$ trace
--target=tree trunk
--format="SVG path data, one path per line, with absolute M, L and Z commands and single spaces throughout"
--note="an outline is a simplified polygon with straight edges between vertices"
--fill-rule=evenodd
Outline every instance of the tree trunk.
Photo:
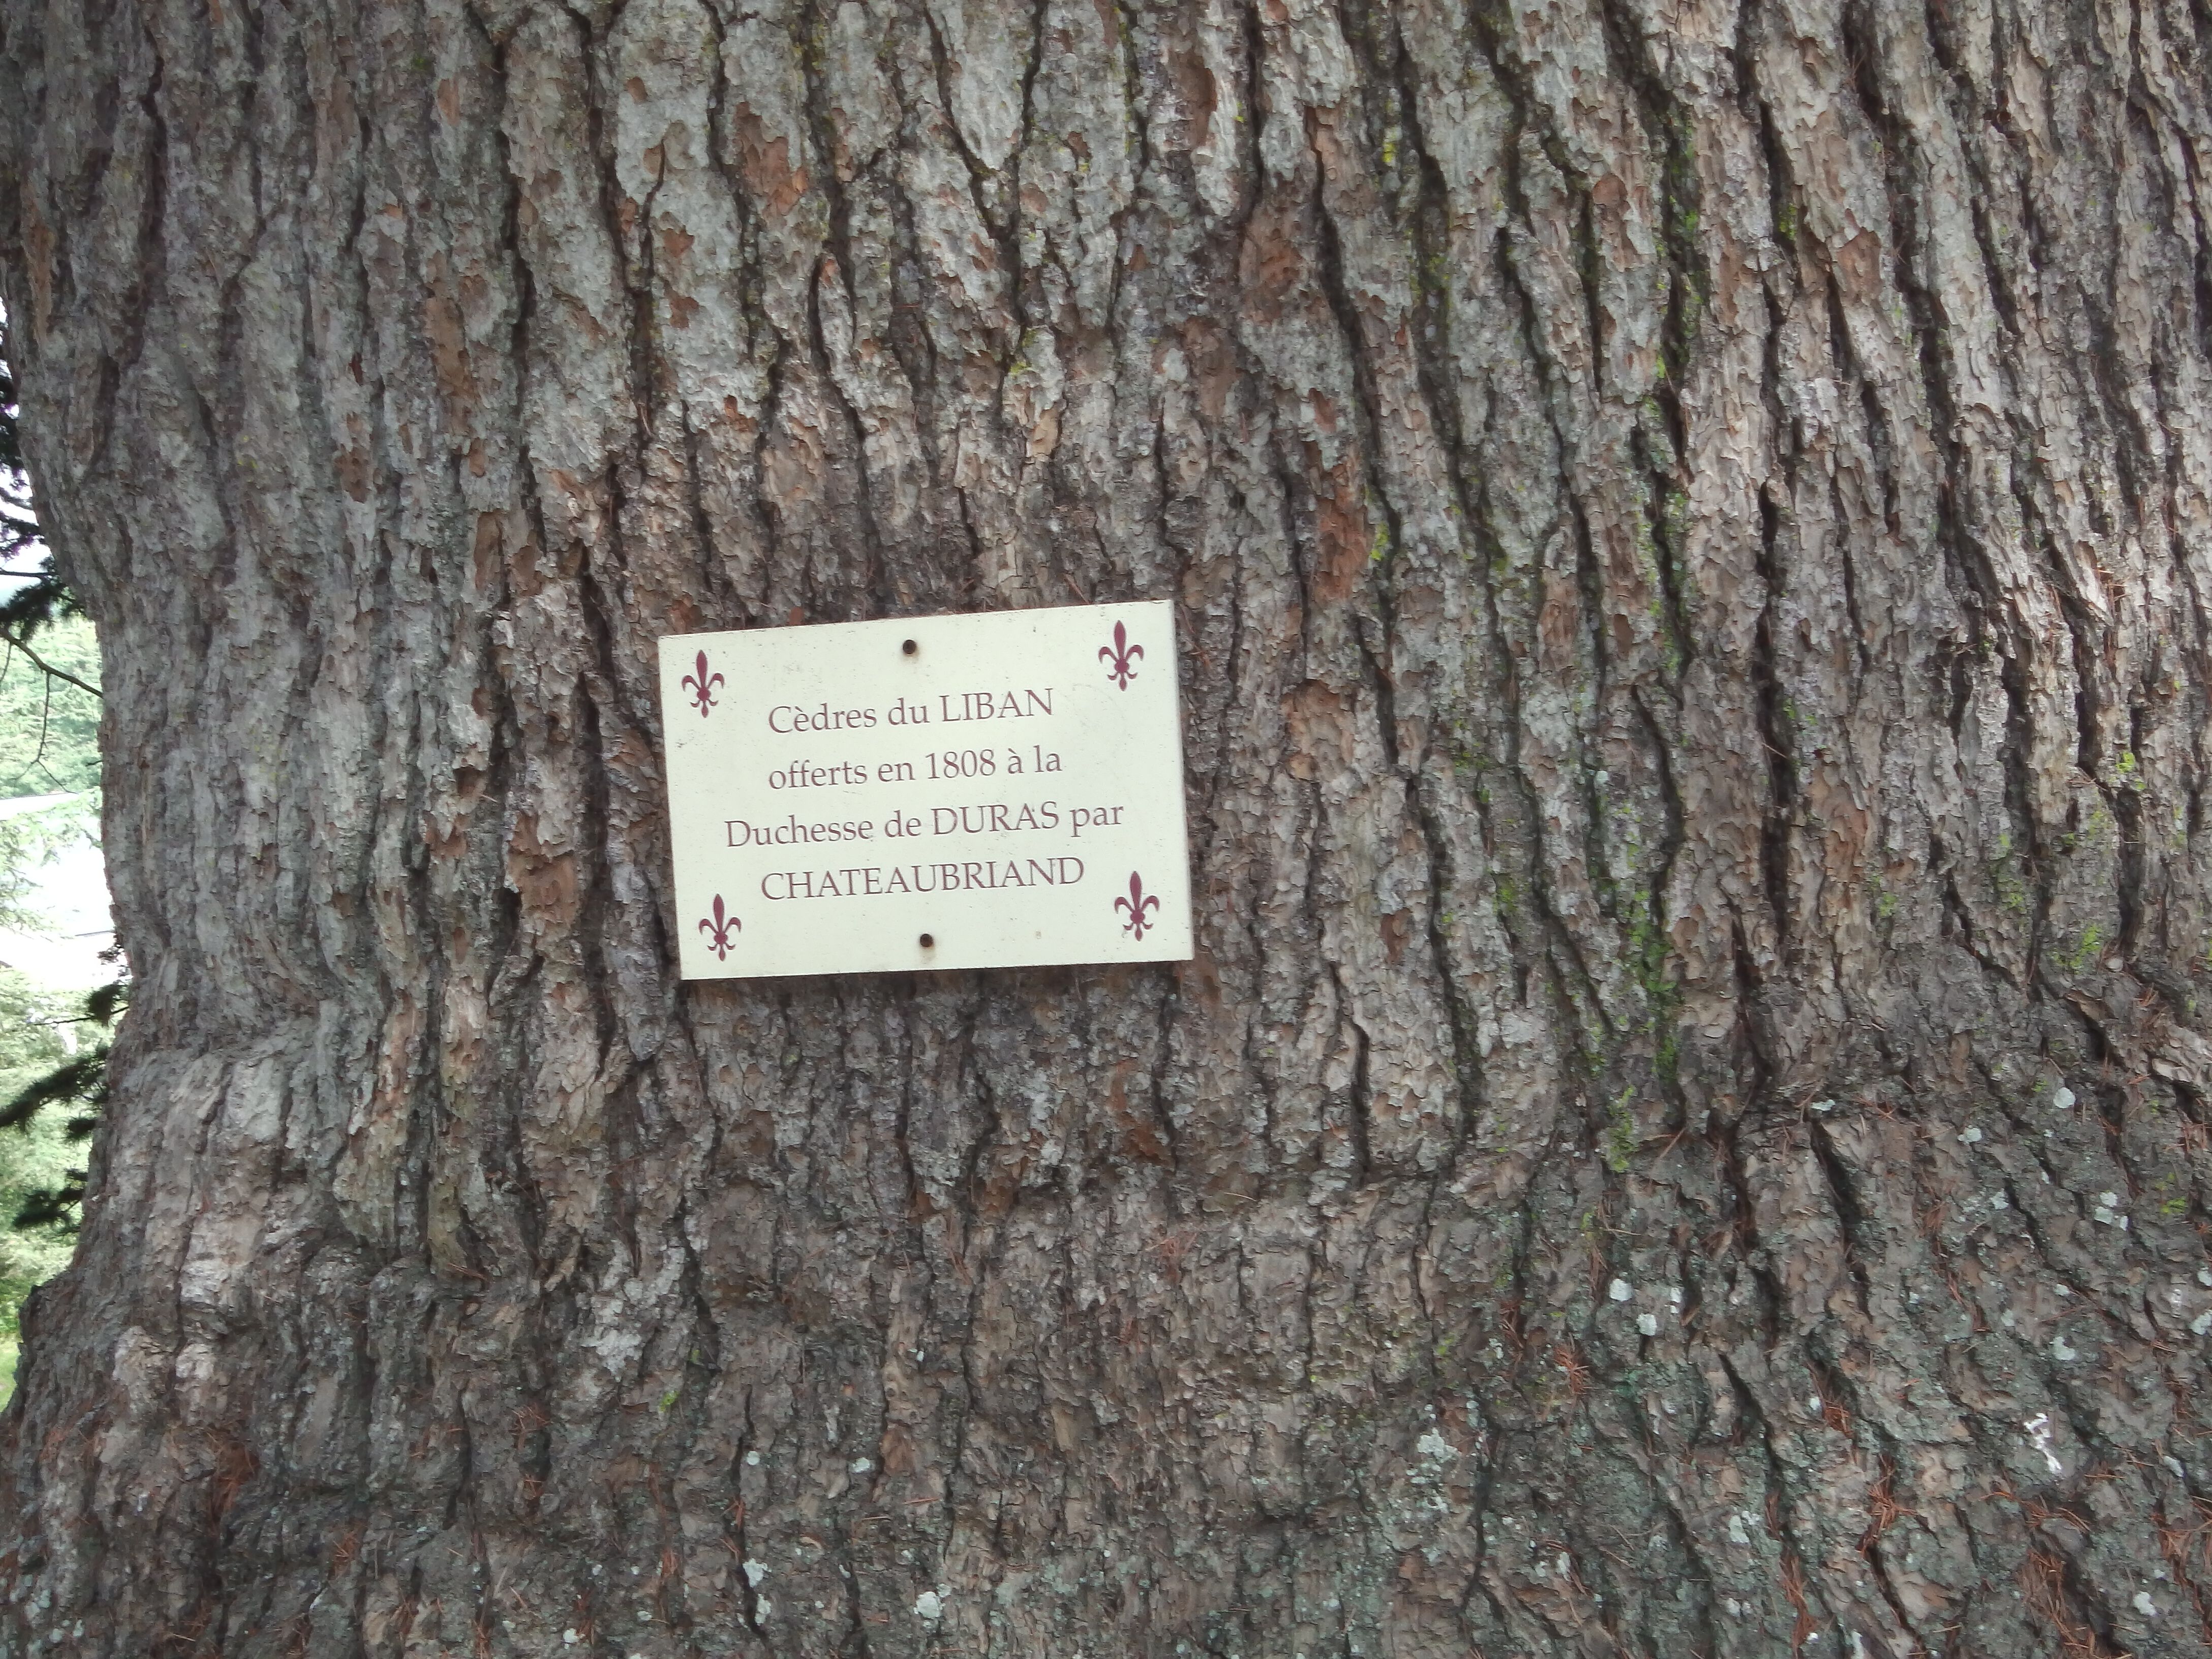
M 2212 1646 L 2212 1457 L 2193 1399 L 2212 1379 L 2208 702 L 2212 702 L 2212 14 L 2175 0 L 1484 4 L 830 0 L 7 0 L 0 242 L 41 512 L 105 642 L 106 845 L 135 974 L 76 1265 L 36 1300 L 1 1453 L 0 1653 L 28 1656 L 1370 1656 L 2202 1653 Z M 672 631 L 1164 597 L 1180 617 L 1198 952 L 1188 964 L 685 985 L 676 978 L 653 642 Z

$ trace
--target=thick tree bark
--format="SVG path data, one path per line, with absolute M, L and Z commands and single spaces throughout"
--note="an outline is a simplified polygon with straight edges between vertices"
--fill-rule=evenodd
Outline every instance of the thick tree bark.
M 1550 4 L 738 0 L 7 0 L 4 285 L 44 514 L 104 633 L 108 855 L 137 974 L 77 1262 L 38 1300 L 5 1436 L 1 1652 L 19 1655 L 1642 1655 L 2202 1653 L 2212 1644 L 2208 1382 L 2208 699 L 2212 697 L 2212 15 L 2175 0 L 1552 0 Z M 674 977 L 652 641 L 669 631 L 1141 597 L 1180 613 L 1200 954 L 1185 966 L 687 985 Z

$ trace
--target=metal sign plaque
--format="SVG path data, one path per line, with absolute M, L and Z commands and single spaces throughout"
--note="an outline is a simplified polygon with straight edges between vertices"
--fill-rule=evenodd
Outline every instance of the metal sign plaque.
M 1192 937 L 1173 606 L 1152 602 L 720 632 L 663 638 L 659 663 L 682 973 L 688 979 L 1180 960 L 1192 955 Z

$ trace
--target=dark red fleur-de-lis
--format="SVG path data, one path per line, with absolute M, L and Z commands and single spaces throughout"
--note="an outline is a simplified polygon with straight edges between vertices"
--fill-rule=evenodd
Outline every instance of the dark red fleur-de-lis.
M 1109 678 L 1115 682 L 1118 688 L 1125 690 L 1134 672 L 1133 664 L 1145 654 L 1142 646 L 1128 643 L 1125 625 L 1118 619 L 1114 625 L 1112 647 L 1101 647 L 1097 657 L 1109 662 Z
M 710 672 L 706 653 L 702 650 L 696 654 L 696 674 L 684 676 L 681 684 L 689 689 L 695 705 L 704 719 L 714 704 L 714 690 L 725 684 L 725 677 L 718 672 Z
M 738 917 L 726 915 L 724 898 L 718 893 L 714 898 L 712 918 L 701 920 L 698 924 L 699 931 L 708 935 L 709 945 L 720 960 L 726 960 L 729 950 L 734 942 L 734 935 L 742 929 Z
M 1115 910 L 1127 913 L 1123 929 L 1140 941 L 1149 927 L 1156 926 L 1157 922 L 1148 919 L 1148 912 L 1157 912 L 1161 906 L 1158 896 L 1143 892 L 1139 873 L 1133 872 L 1130 877 L 1128 896 L 1115 898 L 1113 904 Z

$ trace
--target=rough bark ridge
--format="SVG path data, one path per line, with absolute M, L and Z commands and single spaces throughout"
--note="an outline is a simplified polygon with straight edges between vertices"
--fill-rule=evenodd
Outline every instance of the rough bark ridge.
M 2179 0 L 7 0 L 0 242 L 43 508 L 106 641 L 108 844 L 137 993 L 77 1265 L 38 1301 L 5 1439 L 0 1652 L 20 1655 L 1647 1655 L 2202 1653 L 2212 1645 L 2208 1383 L 2208 700 L 2212 698 L 2212 15 Z M 1200 955 L 1187 966 L 686 988 L 672 977 L 650 641 L 664 631 L 1135 596 L 1173 597 L 1182 617 Z

